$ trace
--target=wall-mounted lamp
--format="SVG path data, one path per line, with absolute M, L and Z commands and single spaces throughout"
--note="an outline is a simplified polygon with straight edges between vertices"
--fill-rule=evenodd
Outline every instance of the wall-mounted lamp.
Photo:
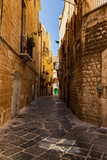
M 37 35 L 37 32 L 32 32 L 32 35 Z
M 59 44 L 59 41 L 54 41 L 58 44 Z

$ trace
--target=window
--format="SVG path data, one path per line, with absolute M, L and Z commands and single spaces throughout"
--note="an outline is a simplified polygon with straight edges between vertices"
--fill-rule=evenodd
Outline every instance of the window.
M 22 0 L 22 9 L 21 22 L 21 36 L 26 35 L 26 8 L 24 0 Z
M 34 0 L 34 7 L 36 7 L 36 0 Z
M 77 0 L 74 0 L 74 1 L 77 6 Z
M 43 72 L 45 72 L 45 65 L 43 65 Z
M 43 52 L 45 52 L 45 40 L 43 43 Z

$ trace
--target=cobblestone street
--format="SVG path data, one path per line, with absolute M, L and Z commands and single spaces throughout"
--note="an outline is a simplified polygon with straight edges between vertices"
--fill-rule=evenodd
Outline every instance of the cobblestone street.
M 98 127 L 85 122 L 80 121 L 57 97 L 50 96 L 52 97 L 43 97 L 38 99 L 29 105 L 28 108 L 21 111 L 20 115 L 15 118 L 2 129 L 0 131 L 0 160 L 67 160 L 65 159 L 72 160 L 107 160 L 107 128 L 98 128 Z

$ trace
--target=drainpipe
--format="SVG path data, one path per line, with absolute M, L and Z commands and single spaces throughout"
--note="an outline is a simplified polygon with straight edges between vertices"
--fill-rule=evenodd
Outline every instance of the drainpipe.
M 41 55 L 40 68 L 40 96 L 42 96 L 42 85 L 41 87 L 42 83 L 41 81 L 42 69 L 42 29 L 41 32 Z
M 1 31 L 2 27 L 2 23 L 3 13 L 3 0 L 1 0 L 1 14 L 0 12 L 1 16 L 0 27 L 0 37 L 1 39 L 2 32 Z
M 70 19 L 70 3 L 69 3 L 69 9 L 68 9 L 68 20 L 67 20 L 67 106 L 69 108 L 69 19 Z M 69 1 L 70 2 L 70 1 Z

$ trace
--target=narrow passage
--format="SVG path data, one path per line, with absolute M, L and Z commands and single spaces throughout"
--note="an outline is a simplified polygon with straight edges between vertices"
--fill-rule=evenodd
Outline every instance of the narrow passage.
M 102 159 L 103 160 L 107 160 L 107 128 L 98 128 L 98 126 L 92 125 L 88 123 L 80 121 L 66 106 L 65 104 L 61 102 L 58 98 L 54 96 L 44 97 L 39 98 L 28 106 L 28 108 L 23 110 L 20 115 L 15 118 L 2 129 L 0 131 L 0 160 L 67 160 L 98 160 Z

